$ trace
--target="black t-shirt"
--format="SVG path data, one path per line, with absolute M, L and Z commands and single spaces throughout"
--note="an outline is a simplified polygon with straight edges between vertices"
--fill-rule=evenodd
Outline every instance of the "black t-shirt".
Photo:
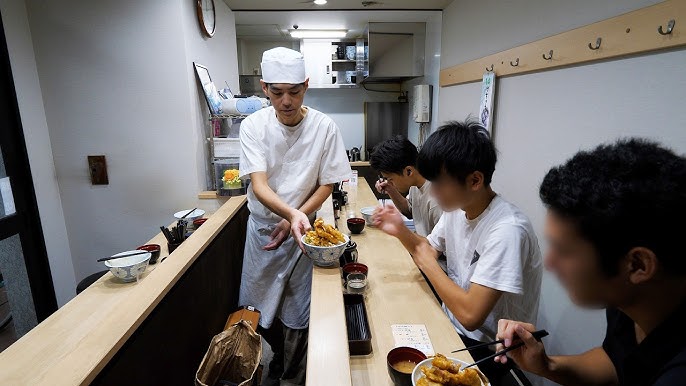
M 684 328 L 686 323 L 686 302 L 647 336 L 639 345 L 636 341 L 635 328 L 635 322 L 622 312 L 616 309 L 607 309 L 607 330 L 603 348 L 608 355 L 615 367 L 619 380 L 619 384 L 623 386 L 686 386 L 686 332 Z

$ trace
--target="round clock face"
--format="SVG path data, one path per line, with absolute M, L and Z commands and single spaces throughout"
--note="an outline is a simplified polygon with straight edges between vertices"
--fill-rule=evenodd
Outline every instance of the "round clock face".
M 200 10 L 201 22 L 204 30 L 206 34 L 210 37 L 214 35 L 216 24 L 214 2 L 214 0 L 200 0 Z

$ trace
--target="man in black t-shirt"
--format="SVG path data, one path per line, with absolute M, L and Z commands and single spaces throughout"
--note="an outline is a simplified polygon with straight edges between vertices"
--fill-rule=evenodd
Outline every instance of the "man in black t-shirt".
M 686 321 L 686 252 L 683 241 L 686 236 L 683 224 L 686 219 L 686 159 L 652 142 L 633 139 L 599 147 L 589 152 L 580 152 L 564 164 L 549 170 L 540 188 L 540 196 L 547 209 L 545 231 L 549 244 L 545 260 L 546 267 L 556 275 L 575 303 L 588 308 L 606 308 L 608 327 L 603 345 L 580 355 L 548 356 L 542 343 L 532 337 L 533 325 L 507 320 L 499 320 L 498 337 L 505 339 L 504 347 L 520 339 L 526 344 L 522 348 L 511 351 L 508 356 L 522 368 L 564 385 L 686 385 L 686 336 L 682 327 Z M 495 360 L 504 364 L 509 358 L 502 356 Z

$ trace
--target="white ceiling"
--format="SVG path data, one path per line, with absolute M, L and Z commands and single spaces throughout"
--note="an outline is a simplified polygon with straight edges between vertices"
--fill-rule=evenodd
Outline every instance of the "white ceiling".
M 248 10 L 254 10 L 258 11 L 265 10 L 358 10 L 362 9 L 369 10 L 405 10 L 409 9 L 418 10 L 441 10 L 448 6 L 453 0 L 348 0 L 329 0 L 326 5 L 320 6 L 313 4 L 312 0 L 263 0 L 259 1 L 253 0 L 223 0 L 233 11 Z
M 237 37 L 246 40 L 265 40 L 270 41 L 291 40 L 288 30 L 293 28 L 294 23 L 298 25 L 300 29 L 344 29 L 348 30 L 347 38 L 354 38 L 361 37 L 366 27 L 369 22 L 427 22 L 436 15 L 440 15 L 440 11 L 433 11 L 419 10 L 411 12 L 403 11 L 372 11 L 344 10 L 343 11 L 327 12 L 295 11 L 283 12 L 235 11 L 236 33 Z

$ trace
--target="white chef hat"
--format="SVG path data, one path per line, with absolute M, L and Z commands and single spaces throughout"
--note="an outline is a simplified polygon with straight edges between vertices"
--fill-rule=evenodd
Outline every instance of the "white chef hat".
M 266 51 L 263 53 L 261 65 L 262 73 L 262 80 L 266 83 L 275 83 L 298 84 L 305 82 L 306 78 L 305 71 L 305 65 L 302 53 L 283 47 L 278 47 Z

